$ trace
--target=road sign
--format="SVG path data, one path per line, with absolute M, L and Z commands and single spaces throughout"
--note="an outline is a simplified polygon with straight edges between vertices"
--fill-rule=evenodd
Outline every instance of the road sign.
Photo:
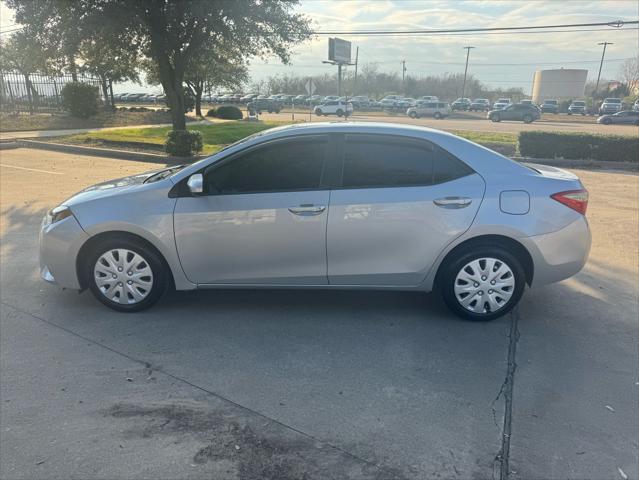
M 315 82 L 311 79 L 310 78 L 306 81 L 305 86 L 305 88 L 308 95 L 313 95 L 316 89 L 316 87 Z

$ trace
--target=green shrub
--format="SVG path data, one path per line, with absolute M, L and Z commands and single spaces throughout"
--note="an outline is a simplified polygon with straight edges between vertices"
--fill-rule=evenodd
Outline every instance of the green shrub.
M 207 117 L 216 117 L 217 115 L 216 109 L 214 107 L 213 109 L 209 109 L 206 114 Z
M 165 143 L 165 150 L 168 154 L 182 157 L 186 157 L 194 155 L 200 152 L 203 148 L 203 144 L 201 132 L 197 131 L 177 130 L 173 130 L 168 133 L 166 142 Z
M 80 118 L 88 118 L 97 114 L 99 103 L 99 96 L 97 87 L 81 82 L 70 82 L 65 84 L 61 91 L 62 103 L 63 108 L 74 116 Z
M 215 110 L 215 115 L 217 118 L 224 119 L 238 120 L 243 118 L 242 111 L 238 107 L 230 105 L 222 105 Z
M 619 161 L 639 163 L 639 138 L 630 136 L 604 135 L 581 133 L 560 133 L 536 131 L 519 132 L 519 150 L 521 155 L 525 157 L 542 158 L 591 159 L 603 161 Z

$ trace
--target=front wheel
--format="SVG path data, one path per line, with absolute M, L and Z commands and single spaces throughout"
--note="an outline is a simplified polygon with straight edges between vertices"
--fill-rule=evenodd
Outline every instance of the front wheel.
M 606 118 L 602 120 L 602 123 L 605 125 L 609 125 L 613 122 L 608 118 Z
M 530 115 L 525 115 L 523 118 L 523 122 L 527 124 L 530 124 L 533 120 L 532 116 Z
M 452 258 L 445 266 L 439 281 L 444 302 L 457 315 L 468 320 L 483 321 L 495 319 L 509 312 L 518 302 L 523 294 L 525 283 L 525 273 L 520 261 L 511 253 L 507 250 L 499 247 L 485 246 L 478 246 L 472 251 Z
M 501 120 L 500 116 L 496 114 L 497 115 L 492 115 L 490 118 L 492 122 L 500 122 Z
M 322 113 L 323 115 L 321 108 L 320 110 L 319 108 L 315 110 L 315 114 L 318 116 L 322 116 Z
M 115 310 L 123 312 L 135 312 L 149 308 L 159 300 L 166 290 L 169 282 L 169 274 L 161 258 L 157 253 L 142 242 L 131 238 L 117 239 L 113 238 L 101 243 L 92 250 L 85 265 L 85 278 L 90 289 L 95 297 L 103 304 Z
M 416 119 L 417 117 L 417 113 L 415 111 L 411 111 L 409 114 L 409 117 L 413 119 Z
M 339 108 L 336 112 L 336 114 L 338 117 L 342 117 L 343 115 L 343 111 L 340 109 Z

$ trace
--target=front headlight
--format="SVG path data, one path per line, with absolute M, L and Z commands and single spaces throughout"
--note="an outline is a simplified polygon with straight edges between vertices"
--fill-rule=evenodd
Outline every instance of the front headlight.
M 55 223 L 60 221 L 72 215 L 72 213 L 69 207 L 62 205 L 50 210 L 47 214 L 45 218 L 45 222 L 47 225 Z

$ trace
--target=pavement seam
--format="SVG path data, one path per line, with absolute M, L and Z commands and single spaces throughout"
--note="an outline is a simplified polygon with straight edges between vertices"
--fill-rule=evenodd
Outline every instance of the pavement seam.
M 512 432 L 512 414 L 515 374 L 517 368 L 516 357 L 517 344 L 520 337 L 520 332 L 518 326 L 520 318 L 519 312 L 517 306 L 510 312 L 510 328 L 508 336 L 509 340 L 507 359 L 507 368 L 506 375 L 498 393 L 491 406 L 495 422 L 496 424 L 496 411 L 494 407 L 495 403 L 503 396 L 505 405 L 503 421 L 501 429 L 502 434 L 500 450 L 495 457 L 494 462 L 499 465 L 499 480 L 508 480 L 510 472 L 509 462 L 510 458 L 510 444 Z M 493 480 L 495 477 L 495 470 L 493 466 Z
M 185 384 L 252 414 L 260 417 L 291 431 L 295 432 L 323 445 L 325 445 L 353 459 L 375 468 L 391 476 L 387 478 L 404 478 L 396 476 L 397 474 L 388 470 L 383 466 L 360 457 L 336 445 L 318 438 L 313 435 L 286 424 L 265 414 L 238 403 L 222 395 L 191 382 L 174 374 L 168 372 L 159 367 L 155 367 L 151 363 L 134 357 L 76 332 L 68 328 L 51 321 L 3 301 L 0 301 L 1 304 L 48 325 L 102 348 L 170 378 Z

